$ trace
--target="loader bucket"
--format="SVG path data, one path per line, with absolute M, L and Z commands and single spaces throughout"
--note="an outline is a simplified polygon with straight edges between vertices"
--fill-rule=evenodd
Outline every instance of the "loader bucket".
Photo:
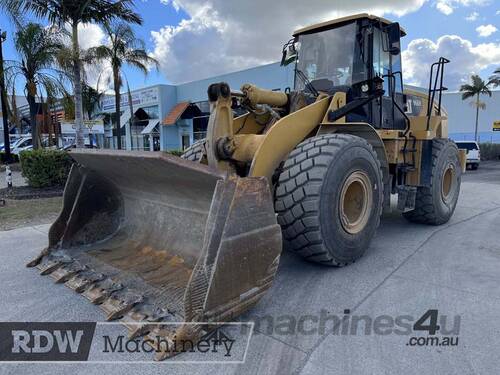
M 196 339 L 209 330 L 208 326 L 188 325 L 181 322 L 223 322 L 234 318 L 254 305 L 271 285 L 276 271 L 281 250 L 281 231 L 276 221 L 270 190 L 266 178 L 242 178 L 213 170 L 206 166 L 161 153 L 94 150 L 76 150 L 70 154 L 77 163 L 73 165 L 64 192 L 62 212 L 49 231 L 49 246 L 27 266 L 36 266 L 42 275 L 50 275 L 56 282 L 63 283 L 103 309 L 108 320 L 118 319 L 129 329 L 131 338 L 147 334 L 153 338 L 159 335 L 170 340 L 180 336 Z M 158 355 L 159 359 L 175 354 L 166 348 Z M 170 329 L 158 324 L 163 322 L 179 322 Z

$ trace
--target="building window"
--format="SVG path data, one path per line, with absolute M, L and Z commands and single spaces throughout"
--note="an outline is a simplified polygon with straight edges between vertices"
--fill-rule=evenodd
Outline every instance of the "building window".
M 186 150 L 190 145 L 190 136 L 188 134 L 184 134 L 183 136 L 182 134 L 182 150 Z
M 208 101 L 199 101 L 201 102 L 196 102 L 194 103 L 200 110 L 203 114 L 209 114 L 210 112 L 210 105 Z
M 159 119 L 159 107 L 156 105 L 152 106 L 146 107 L 141 107 L 148 116 L 149 119 Z

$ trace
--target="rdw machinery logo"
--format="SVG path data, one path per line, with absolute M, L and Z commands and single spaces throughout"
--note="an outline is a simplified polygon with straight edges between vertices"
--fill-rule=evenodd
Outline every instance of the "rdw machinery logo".
M 19 323 L 0 323 L 0 361 L 84 361 L 88 360 L 90 348 L 95 331 L 96 323 L 77 323 L 73 322 L 61 323 Z

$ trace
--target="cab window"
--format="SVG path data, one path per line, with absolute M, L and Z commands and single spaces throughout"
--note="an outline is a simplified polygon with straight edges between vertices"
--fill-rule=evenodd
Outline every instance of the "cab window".
M 395 55 L 391 55 L 388 51 L 388 46 L 387 35 L 375 27 L 373 37 L 373 68 L 374 76 L 382 77 L 390 73 L 402 72 L 401 59 L 401 54 Z M 394 78 L 395 82 L 395 93 L 403 93 L 403 88 L 401 82 L 401 76 L 397 73 Z M 390 96 L 389 83 L 390 78 L 384 77 L 384 86 L 385 96 Z
M 389 85 L 389 79 L 382 76 L 389 74 L 391 66 L 391 60 L 389 52 L 383 50 L 387 47 L 384 48 L 387 44 L 386 40 L 384 40 L 385 36 L 379 29 L 375 28 L 373 36 L 373 72 L 375 76 L 383 77 L 384 81 L 384 96 L 390 96 Z

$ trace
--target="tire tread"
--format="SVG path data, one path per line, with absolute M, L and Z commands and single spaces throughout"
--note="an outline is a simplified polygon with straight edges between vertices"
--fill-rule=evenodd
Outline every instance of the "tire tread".
M 275 210 L 278 215 L 278 221 L 281 226 L 286 247 L 309 261 L 332 266 L 344 266 L 355 261 L 345 262 L 336 259 L 330 254 L 322 237 L 319 219 L 320 192 L 323 180 L 333 159 L 340 150 L 350 143 L 361 140 L 365 142 L 377 162 L 381 182 L 382 180 L 382 171 L 380 167 L 380 163 L 374 150 L 364 139 L 348 134 L 327 134 L 310 138 L 297 146 L 290 154 L 282 168 L 275 194 Z M 377 218 L 376 227 L 380 222 L 381 211 Z

